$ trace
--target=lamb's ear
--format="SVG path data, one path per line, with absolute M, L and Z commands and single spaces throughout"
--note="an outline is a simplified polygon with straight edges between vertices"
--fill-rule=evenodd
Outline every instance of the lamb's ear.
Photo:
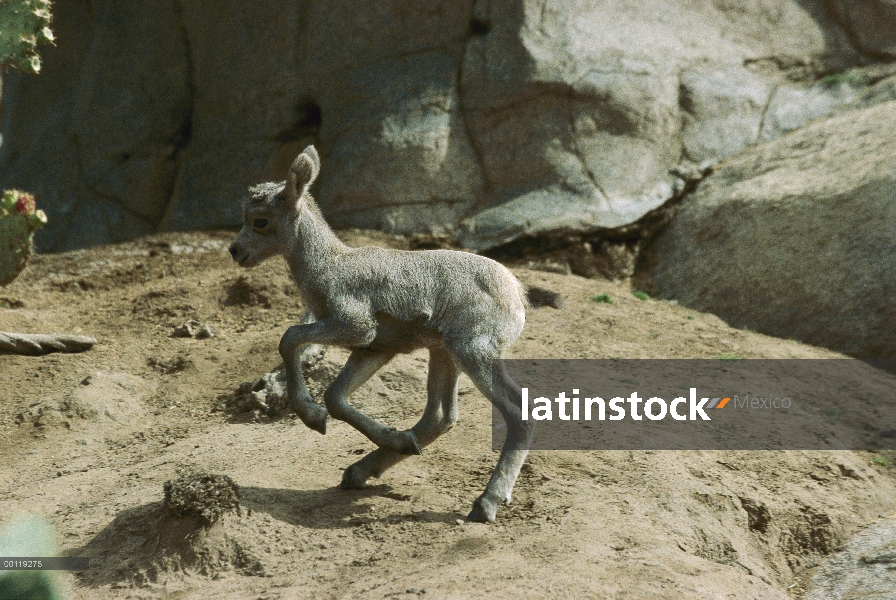
M 316 178 L 319 172 L 320 166 L 319 156 L 313 146 L 309 146 L 296 158 L 289 171 L 287 179 L 287 192 L 293 202 L 297 202 Z
M 306 155 L 311 159 L 313 166 L 313 173 L 309 185 L 316 179 L 320 171 L 320 158 L 317 151 L 313 145 L 310 145 L 304 149 L 302 153 Z

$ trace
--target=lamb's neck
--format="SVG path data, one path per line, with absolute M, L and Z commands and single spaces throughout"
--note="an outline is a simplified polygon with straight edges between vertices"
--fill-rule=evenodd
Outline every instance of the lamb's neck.
M 289 254 L 286 258 L 293 278 L 301 290 L 306 291 L 310 288 L 319 288 L 324 281 L 331 272 L 330 265 L 336 257 L 348 249 L 323 220 L 311 210 L 306 208 L 301 215 L 296 224 L 296 233 L 290 244 Z

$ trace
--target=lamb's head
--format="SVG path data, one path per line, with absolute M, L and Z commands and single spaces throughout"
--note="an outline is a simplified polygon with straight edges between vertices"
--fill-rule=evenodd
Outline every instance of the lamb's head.
M 307 191 L 319 173 L 320 167 L 319 157 L 314 147 L 309 145 L 293 162 L 285 182 L 260 184 L 249 189 L 249 197 L 243 201 L 243 227 L 228 250 L 235 261 L 242 267 L 253 267 L 274 255 L 287 255 L 290 250 L 290 241 L 295 238 L 297 222 L 308 205 Z

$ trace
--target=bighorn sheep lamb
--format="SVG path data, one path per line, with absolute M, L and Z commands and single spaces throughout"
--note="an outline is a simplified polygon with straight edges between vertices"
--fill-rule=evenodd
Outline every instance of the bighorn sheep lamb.
M 309 146 L 293 162 L 286 182 L 255 185 L 243 206 L 244 225 L 228 250 L 241 267 L 254 267 L 271 256 L 283 256 L 314 320 L 288 328 L 278 346 L 285 363 L 289 406 L 309 428 L 325 434 L 327 414 L 349 423 L 380 447 L 345 470 L 341 486 L 347 489 L 364 487 L 369 478 L 378 476 L 407 456 L 416 454 L 453 426 L 457 418 L 457 383 L 460 372 L 466 373 L 477 387 L 501 411 L 509 428 L 498 463 L 483 494 L 475 501 L 468 520 L 494 521 L 499 503 L 510 501 L 512 489 L 526 456 L 533 431 L 520 418 L 520 389 L 508 376 L 500 374 L 493 388 L 492 366 L 523 330 L 526 304 L 559 306 L 560 295 L 537 288 L 526 289 L 507 268 L 488 258 L 465 252 L 448 250 L 404 251 L 371 247 L 351 248 L 342 243 L 328 226 L 308 191 L 321 167 L 315 147 Z M 382 425 L 350 405 L 347 398 L 397 353 L 405 353 L 427 347 L 430 357 L 427 404 L 422 419 L 407 432 Z M 324 395 L 325 408 L 312 400 L 305 384 L 300 351 L 311 344 L 336 345 L 352 350 L 348 362 Z

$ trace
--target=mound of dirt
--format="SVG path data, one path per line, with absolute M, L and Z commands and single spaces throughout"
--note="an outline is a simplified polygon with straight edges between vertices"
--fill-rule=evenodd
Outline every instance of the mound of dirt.
M 92 568 L 83 578 L 88 582 L 126 582 L 131 585 L 142 585 L 164 581 L 170 574 L 214 576 L 231 569 L 241 574 L 256 576 L 264 575 L 263 557 L 271 551 L 263 525 L 250 523 L 251 509 L 245 516 L 240 508 L 240 489 L 229 476 L 203 473 L 182 473 L 178 478 L 164 482 L 164 501 L 124 511 L 88 544 L 79 550 L 79 555 L 95 558 Z
M 133 375 L 122 373 L 95 372 L 83 378 L 77 386 L 60 397 L 32 403 L 28 408 L 18 413 L 15 420 L 19 423 L 30 423 L 39 428 L 50 429 L 59 427 L 80 429 L 94 425 L 113 423 L 120 426 L 134 424 L 146 417 L 146 411 L 141 402 L 155 391 L 155 383 Z
M 263 576 L 266 572 L 264 564 L 273 562 L 265 559 L 270 550 L 263 523 L 251 518 L 230 513 L 223 515 L 209 526 L 199 517 L 176 517 L 160 502 L 122 512 L 87 545 L 77 551 L 79 555 L 91 558 L 91 569 L 81 578 L 84 583 L 98 585 L 113 583 L 118 586 L 141 586 L 163 582 L 172 577 L 196 575 L 211 577 L 230 571 L 249 576 Z
M 269 309 L 271 305 L 270 293 L 271 285 L 266 282 L 253 281 L 242 274 L 227 286 L 227 295 L 223 303 L 228 306 L 257 306 Z
M 165 482 L 164 488 L 165 496 L 164 506 L 175 517 L 196 517 L 205 526 L 213 525 L 220 517 L 230 511 L 235 511 L 240 515 L 239 496 L 239 488 L 227 475 L 193 474 L 182 474 L 179 478 Z

